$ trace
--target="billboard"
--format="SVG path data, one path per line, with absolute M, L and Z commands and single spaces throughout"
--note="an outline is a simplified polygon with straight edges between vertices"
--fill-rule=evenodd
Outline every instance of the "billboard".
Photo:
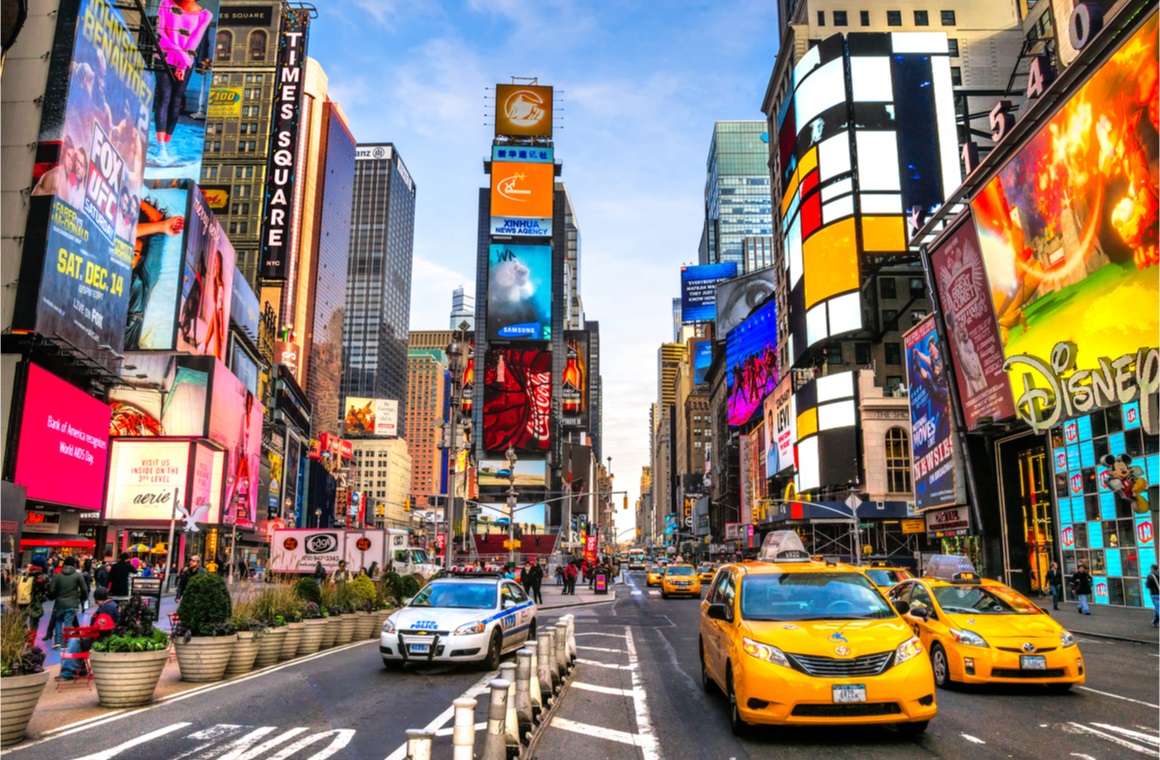
M 495 133 L 498 136 L 551 138 L 552 134 L 553 104 L 553 88 L 549 86 L 502 84 L 496 84 Z
M 329 574 L 337 569 L 339 561 L 345 560 L 349 568 L 356 569 L 368 568 L 375 560 L 382 565 L 387 555 L 387 536 L 385 531 L 370 529 L 355 530 L 329 529 L 279 529 L 273 531 L 270 543 L 270 558 L 269 569 L 273 572 L 300 573 L 308 574 L 313 572 L 317 564 L 321 563 Z
M 681 318 L 684 323 L 708 322 L 716 320 L 716 289 L 718 284 L 736 276 L 737 270 L 736 261 L 698 266 L 681 266 Z
M 514 162 L 545 163 L 550 164 L 554 163 L 554 148 L 550 147 L 519 145 L 494 145 L 492 149 L 492 162 Z
M 190 192 L 190 215 L 186 221 L 187 227 L 184 265 L 182 275 L 176 346 L 179 351 L 212 356 L 225 362 L 228 342 L 228 322 L 230 317 L 234 275 L 237 271 L 234 248 L 200 193 Z
M 491 164 L 490 214 L 492 235 L 547 236 L 552 235 L 553 198 L 555 167 L 552 163 L 512 162 L 493 162 Z
M 173 350 L 179 291 L 184 264 L 191 184 L 145 181 L 140 206 L 129 287 L 129 298 L 124 335 L 124 351 Z
M 988 283 L 974 226 L 969 218 L 946 237 L 938 248 L 930 253 L 930 265 L 937 288 L 954 362 L 956 384 L 967 428 L 973 430 L 978 427 L 980 419 L 1003 420 L 1015 414 L 1008 377 L 1003 370 L 1004 355 L 999 333 L 994 319 Z
M 713 345 L 711 340 L 699 340 L 694 342 L 692 351 L 694 375 L 693 376 L 695 386 L 700 385 L 705 383 L 707 373 L 712 363 L 713 355 Z
M 552 250 L 550 246 L 492 244 L 489 248 L 487 324 L 489 339 L 530 340 L 550 340 L 552 317 Z
M 228 369 L 223 363 L 215 360 L 212 381 L 208 428 L 209 438 L 226 448 L 227 457 L 222 522 L 226 524 L 236 523 L 239 528 L 252 529 L 256 524 L 263 406 Z
M 105 0 L 63 0 L 57 15 L 53 55 L 46 87 L 13 326 L 14 330 L 31 330 L 50 338 L 56 335 L 78 347 L 101 347 L 116 354 L 122 350 L 148 126 L 148 106 L 153 97 L 153 82 L 121 12 Z
M 398 400 L 393 400 L 349 397 L 345 400 L 346 410 L 344 421 L 344 434 L 358 436 L 368 435 L 394 437 L 398 436 Z
M 277 61 L 277 78 L 269 143 L 271 148 L 266 170 L 266 186 L 261 241 L 260 272 L 263 279 L 286 280 L 291 271 L 293 219 L 295 214 L 295 186 L 299 140 L 299 120 L 304 83 L 310 10 L 303 8 L 285 8 L 283 14 Z
M 509 447 L 519 451 L 546 451 L 550 444 L 551 399 L 552 393 L 551 380 L 552 372 L 550 351 L 537 349 L 489 349 L 485 360 L 483 399 L 483 448 L 488 451 L 506 451 Z
M 741 323 L 756 307 L 774 294 L 775 290 L 774 269 L 768 268 L 720 282 L 717 286 L 715 299 L 716 309 L 716 335 L 725 335 L 734 327 Z
M 766 470 L 770 477 L 795 465 L 794 452 L 796 441 L 796 415 L 792 382 L 792 377 L 787 375 L 780 381 L 771 394 L 766 397 L 763 404 L 764 416 L 766 463 Z
M 731 427 L 744 425 L 760 410 L 764 399 L 778 383 L 777 352 L 777 317 L 775 301 L 770 301 L 726 335 L 726 376 L 728 403 L 728 423 Z
M 25 488 L 28 502 L 43 501 L 99 511 L 105 484 L 110 407 L 35 364 L 28 364 L 13 482 Z
M 956 504 L 956 479 L 951 405 L 943 349 L 939 342 L 933 315 L 929 315 L 904 335 L 907 369 L 911 423 L 913 484 L 916 508 L 923 509 Z
M 565 336 L 567 354 L 562 376 L 561 399 L 562 410 L 561 425 L 568 427 L 588 427 L 586 418 L 589 410 L 589 337 L 586 331 L 566 331 Z
M 805 492 L 825 486 L 844 486 L 859 479 L 858 449 L 859 441 L 858 414 L 856 394 L 857 372 L 840 372 L 821 377 L 806 383 L 793 394 L 791 410 L 796 410 L 796 418 L 792 428 L 797 437 L 793 455 L 796 464 L 795 487 L 798 492 Z
M 145 521 L 168 522 L 176 515 L 178 527 L 188 530 L 190 524 L 217 524 L 221 517 L 221 496 L 226 453 L 198 442 L 184 441 L 150 441 L 122 439 L 112 441 L 109 468 L 109 486 L 105 501 L 104 519 L 111 521 Z
M 148 381 L 157 385 L 161 390 L 115 386 L 110 392 L 111 418 L 108 435 L 116 437 L 149 437 L 178 436 L 201 437 L 207 435 L 207 416 L 210 382 L 213 370 L 212 358 L 180 356 L 174 361 L 168 362 L 159 377 L 149 376 Z
M 514 468 L 504 459 L 480 460 L 477 477 L 479 487 L 493 492 L 500 490 L 506 492 L 513 483 L 518 492 L 525 489 L 544 489 L 546 482 L 546 464 L 544 460 L 522 459 L 517 461 Z
M 258 336 L 261 308 L 257 296 L 238 268 L 235 262 L 231 282 L 231 295 L 229 313 L 230 319 L 256 344 L 258 340 Z
M 1135 357 L 1139 348 L 1156 346 L 1160 322 L 1157 269 L 1160 258 L 1157 241 L 1157 146 L 1155 90 L 1140 90 L 1140 72 L 1155 72 L 1157 56 L 1157 18 L 1155 13 L 1081 86 L 977 195 L 971 202 L 1001 341 L 1015 395 L 1022 396 L 1025 382 L 1054 383 L 1054 378 L 1034 378 L 1033 366 L 1041 377 L 1059 340 L 1074 344 L 1071 359 L 1078 357 L 1078 370 L 1100 370 L 1101 358 Z

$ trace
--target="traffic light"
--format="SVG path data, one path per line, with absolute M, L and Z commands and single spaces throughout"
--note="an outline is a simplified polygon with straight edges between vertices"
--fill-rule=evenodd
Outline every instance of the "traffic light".
M 412 506 L 410 496 L 404 499 L 403 506 L 404 512 L 409 512 L 412 510 Z
M 623 509 L 627 511 L 629 507 L 627 494 L 623 496 Z

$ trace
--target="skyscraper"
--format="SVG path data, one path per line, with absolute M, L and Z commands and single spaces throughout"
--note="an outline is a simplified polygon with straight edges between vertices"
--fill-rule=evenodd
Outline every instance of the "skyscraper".
M 768 166 L 769 152 L 765 121 L 718 121 L 715 125 L 709 149 L 705 190 L 705 260 L 700 263 L 737 262 L 741 271 L 744 266 L 743 244 L 746 237 L 772 234 L 772 212 Z
M 404 431 L 412 459 L 410 493 L 424 503 L 424 497 L 442 493 L 442 452 L 437 444 L 442 440 L 448 391 L 447 373 L 449 365 L 446 353 L 441 349 L 411 349 L 408 353 L 408 395 Z
M 399 400 L 399 418 L 406 420 L 408 328 L 409 321 L 416 186 L 392 143 L 359 144 L 357 148 L 343 341 L 346 358 L 342 387 L 344 396 Z
M 449 328 L 456 331 L 462 322 L 466 321 L 469 325 L 468 330 L 474 330 L 475 299 L 473 294 L 468 294 L 463 286 L 453 289 Z

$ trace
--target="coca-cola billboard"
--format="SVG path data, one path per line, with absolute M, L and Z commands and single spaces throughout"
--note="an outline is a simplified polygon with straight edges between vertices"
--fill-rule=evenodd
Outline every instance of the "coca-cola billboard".
M 491 349 L 487 353 L 484 375 L 483 426 L 483 445 L 487 451 L 504 451 L 510 448 L 520 451 L 546 451 L 550 445 L 551 399 L 551 352 L 547 350 Z

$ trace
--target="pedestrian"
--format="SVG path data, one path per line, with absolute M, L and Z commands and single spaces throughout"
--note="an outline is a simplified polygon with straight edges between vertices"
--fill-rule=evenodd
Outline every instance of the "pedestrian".
M 1090 615 L 1089 598 L 1092 592 L 1092 577 L 1083 563 L 1079 563 L 1076 572 L 1072 575 L 1071 586 L 1073 592 L 1077 598 L 1077 611 L 1081 614 Z
M 96 570 L 94 574 L 94 586 L 104 587 L 107 591 L 110 586 L 110 570 L 112 566 L 111 557 L 106 557 L 105 559 Z
M 533 564 L 532 560 L 528 558 L 521 569 L 521 574 L 520 583 L 526 593 L 530 596 L 532 595 L 531 585 L 532 581 L 532 568 Z
M 555 579 L 557 587 L 564 585 L 564 565 L 557 565 L 555 571 Z
M 40 621 L 44 614 L 44 601 L 48 598 L 50 579 L 46 569 L 47 565 L 46 559 L 39 555 L 32 558 L 31 563 L 17 583 L 16 594 L 16 604 L 18 609 L 25 617 L 28 623 L 28 627 L 34 634 L 39 631 Z
M 578 578 L 580 574 L 579 570 L 574 562 L 569 562 L 565 568 L 565 579 L 563 595 L 575 595 L 575 589 Z
M 366 574 L 373 580 L 375 578 L 378 571 L 378 560 L 373 560 Z
M 1048 589 L 1052 598 L 1053 610 L 1059 611 L 1059 603 L 1062 598 L 1062 587 L 1063 577 L 1057 562 L 1052 562 L 1050 568 L 1046 574 L 1045 580 L 1048 585 Z
M 351 581 L 354 577 L 352 572 L 347 569 L 347 564 L 345 560 L 340 560 L 337 568 L 331 575 L 330 580 L 334 583 L 345 583 Z
M 176 601 L 179 605 L 184 591 L 190 579 L 195 575 L 205 574 L 209 571 L 202 565 L 200 555 L 192 555 L 186 567 L 184 567 L 178 577 L 175 598 Z
M 137 572 L 130 561 L 130 554 L 122 551 L 119 561 L 111 566 L 108 572 L 110 597 L 116 600 L 127 599 L 130 594 L 130 577 Z
M 77 611 L 81 604 L 81 600 L 87 598 L 89 590 L 83 576 L 77 569 L 77 560 L 70 555 L 64 561 L 62 572 L 54 577 L 49 588 L 49 597 L 54 600 L 55 625 L 53 631 L 53 649 L 60 649 L 63 645 L 62 628 L 67 627 L 77 626 Z
M 317 562 L 313 573 L 313 577 L 318 584 L 320 585 L 326 581 L 327 573 L 321 561 Z
M 1160 627 L 1160 573 L 1157 564 L 1153 564 L 1147 577 L 1146 583 L 1154 609 L 1154 617 L 1151 624 L 1153 628 Z
M 97 605 L 90 618 L 90 626 L 96 627 L 99 631 L 98 641 L 110 635 L 119 621 L 119 605 L 109 598 L 109 593 L 106 588 L 98 586 L 93 591 L 94 601 Z M 58 681 L 71 681 L 80 676 L 87 675 L 81 668 L 80 658 L 62 658 L 60 674 L 54 679 Z M 77 637 L 70 640 L 66 652 L 74 654 L 89 650 L 95 640 Z
M 526 583 L 525 588 L 528 588 L 530 583 L 530 594 L 536 604 L 543 604 L 541 588 L 544 575 L 543 567 L 537 562 L 530 562 L 530 567 L 525 572 Z

